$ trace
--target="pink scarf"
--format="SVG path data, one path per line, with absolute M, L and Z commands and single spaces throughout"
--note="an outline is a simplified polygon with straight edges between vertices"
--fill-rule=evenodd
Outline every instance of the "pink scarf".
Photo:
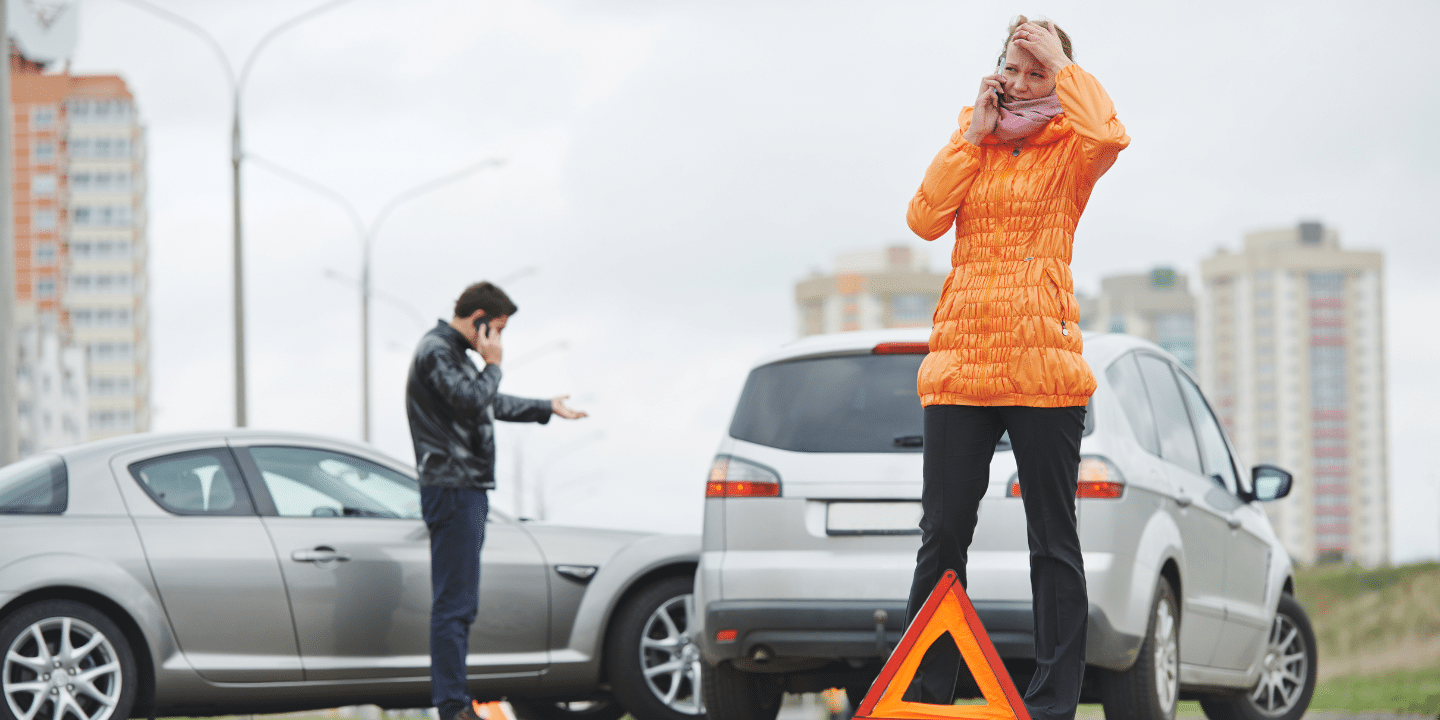
M 1062 107 L 1056 95 L 1053 93 L 1044 97 L 1031 100 L 1005 100 L 1000 104 L 998 122 L 993 134 L 1003 142 L 1014 142 L 1035 133 L 1047 124 L 1054 117 L 1062 112 Z

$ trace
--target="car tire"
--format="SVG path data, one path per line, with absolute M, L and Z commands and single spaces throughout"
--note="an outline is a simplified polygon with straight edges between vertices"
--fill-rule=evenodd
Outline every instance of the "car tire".
M 705 713 L 701 687 L 702 664 L 698 647 L 694 642 L 693 577 L 685 575 L 667 577 L 645 587 L 627 599 L 615 615 L 608 633 L 605 655 L 612 693 L 637 720 L 699 720 Z
M 123 720 L 130 715 L 140 681 L 129 641 L 111 619 L 93 607 L 70 600 L 46 600 L 23 606 L 0 623 L 0 720 L 13 720 L 25 716 L 79 720 L 83 717 L 93 720 Z
M 731 662 L 723 662 L 714 667 L 707 667 L 703 676 L 704 696 L 708 720 L 776 720 L 783 699 L 783 689 L 778 677 L 763 673 L 748 673 L 735 668 Z
M 1107 720 L 1174 720 L 1178 697 L 1180 612 L 1176 594 L 1169 580 L 1161 578 L 1157 585 L 1148 620 L 1146 634 L 1139 651 L 1139 656 L 1130 669 L 1120 672 L 1107 672 L 1102 679 L 1102 702 Z
M 1255 687 L 1245 692 L 1201 698 L 1200 704 L 1207 718 L 1214 720 L 1299 720 L 1307 710 L 1316 685 L 1317 659 L 1316 640 L 1308 617 L 1300 603 L 1291 595 L 1282 593 L 1267 642 L 1261 675 Z
M 626 714 L 626 709 L 614 698 L 604 697 L 581 702 L 573 702 L 534 700 L 511 700 L 510 702 L 518 718 L 522 720 L 618 720 Z

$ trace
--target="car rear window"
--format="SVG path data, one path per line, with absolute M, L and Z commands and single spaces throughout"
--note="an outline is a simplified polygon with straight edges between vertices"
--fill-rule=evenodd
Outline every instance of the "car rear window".
M 68 474 L 66 464 L 60 457 L 52 455 L 40 455 L 23 460 L 0 469 L 0 514 L 59 514 L 64 512 L 68 504 Z
M 918 452 L 923 431 L 923 411 L 916 389 L 917 373 L 924 354 L 864 355 L 822 357 L 776 363 L 755 368 L 747 379 L 729 433 L 736 439 L 786 450 L 809 452 L 852 452 L 857 453 Z

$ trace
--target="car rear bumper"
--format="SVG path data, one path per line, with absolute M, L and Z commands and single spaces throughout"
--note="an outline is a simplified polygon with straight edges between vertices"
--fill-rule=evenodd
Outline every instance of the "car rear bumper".
M 705 608 L 704 635 L 698 639 L 702 654 L 708 665 L 737 660 L 788 663 L 799 660 L 859 660 L 887 657 L 904 634 L 905 602 L 885 601 L 716 601 Z M 1007 659 L 1034 659 L 1032 607 L 1029 601 L 980 601 L 972 602 L 1000 657 Z M 1142 638 L 1116 632 L 1102 610 L 1091 604 L 1087 637 L 1087 663 L 1120 671 L 1129 668 L 1137 658 Z M 717 634 L 734 630 L 734 640 L 718 641 Z M 876 619 L 884 612 L 883 633 Z

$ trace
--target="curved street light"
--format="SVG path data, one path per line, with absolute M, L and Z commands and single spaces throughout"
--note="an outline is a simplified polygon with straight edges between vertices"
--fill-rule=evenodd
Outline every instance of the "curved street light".
M 242 65 L 238 76 L 223 49 L 213 36 L 197 24 L 175 13 L 145 0 L 119 0 L 124 3 L 143 10 L 185 29 L 201 38 L 217 56 L 224 70 L 232 98 L 232 125 L 231 148 L 233 247 L 235 401 L 235 421 L 237 427 L 246 427 L 247 421 L 244 316 L 241 181 L 241 163 L 243 159 L 241 124 L 241 99 L 246 80 L 260 52 L 279 35 L 350 0 L 331 0 L 293 17 L 268 31 L 253 48 Z
M 367 225 L 352 203 L 343 195 L 309 178 L 250 152 L 247 157 L 258 166 L 331 200 L 343 208 L 354 226 L 361 246 L 362 260 L 360 285 L 361 307 L 361 329 L 362 439 L 369 443 L 371 430 L 370 393 L 370 297 L 376 293 L 371 284 L 372 251 L 381 226 L 394 210 L 404 203 L 462 179 L 484 168 L 502 166 L 506 161 L 502 158 L 488 158 L 407 190 L 388 201 Z

